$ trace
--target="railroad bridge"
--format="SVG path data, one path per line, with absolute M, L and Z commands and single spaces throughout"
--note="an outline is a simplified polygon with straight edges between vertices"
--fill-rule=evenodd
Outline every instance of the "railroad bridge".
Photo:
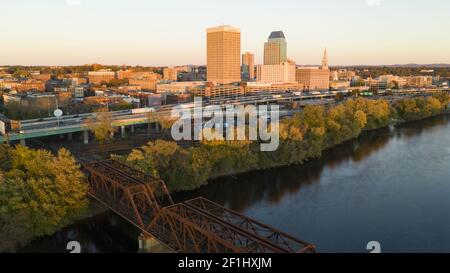
M 147 236 L 155 239 L 176 252 L 193 253 L 304 253 L 315 252 L 315 246 L 224 207 L 204 198 L 198 198 L 175 204 L 172 199 L 163 181 L 150 176 L 115 160 L 94 161 L 82 163 L 82 168 L 87 174 L 90 187 L 89 194 L 94 198 L 137 227 Z

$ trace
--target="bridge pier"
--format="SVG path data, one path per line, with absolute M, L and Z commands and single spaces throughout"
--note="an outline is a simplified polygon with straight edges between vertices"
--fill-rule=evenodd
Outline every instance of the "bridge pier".
M 133 125 L 131 125 L 130 128 L 131 133 L 134 133 L 135 131 L 135 126 Z
M 83 138 L 84 144 L 88 144 L 89 142 L 89 132 L 88 130 L 84 130 L 83 134 Z
M 69 142 L 73 141 L 73 134 L 72 133 L 68 133 L 67 135 L 68 139 Z
M 121 132 L 121 137 L 124 138 L 125 138 L 126 133 L 125 128 L 125 126 L 121 126 L 120 128 Z
M 26 140 L 24 139 L 20 139 L 20 145 L 24 146 L 25 148 L 26 144 Z
M 174 251 L 162 243 L 152 236 L 148 235 L 141 234 L 138 238 L 139 244 L 139 252 L 142 253 L 173 253 L 176 251 Z

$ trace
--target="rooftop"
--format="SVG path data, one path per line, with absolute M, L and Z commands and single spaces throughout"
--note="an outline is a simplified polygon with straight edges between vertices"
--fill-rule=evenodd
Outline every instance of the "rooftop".
M 219 32 L 223 31 L 230 32 L 235 32 L 240 33 L 240 28 L 231 26 L 229 25 L 222 25 L 215 27 L 207 28 L 207 32 L 209 33 L 214 32 Z
M 269 37 L 269 39 L 274 39 L 283 38 L 284 40 L 285 36 L 284 33 L 282 32 L 284 31 L 275 31 L 271 32 L 271 33 Z

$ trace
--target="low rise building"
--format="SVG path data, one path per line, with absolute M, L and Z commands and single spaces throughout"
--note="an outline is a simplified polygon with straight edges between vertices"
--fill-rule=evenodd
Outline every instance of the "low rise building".
M 144 90 L 152 90 L 152 91 L 156 90 L 156 84 L 161 80 L 148 77 L 143 77 L 141 78 L 133 78 L 129 79 L 129 83 L 130 85 L 134 85 L 141 86 L 141 89 Z
M 3 97 L 4 105 L 7 107 L 14 103 L 22 107 L 37 109 L 56 109 L 56 95 L 47 93 L 17 93 L 13 94 L 9 93 L 10 94 L 4 94 Z
M 414 87 L 425 87 L 433 85 L 433 77 L 431 76 L 409 76 L 411 77 L 406 77 L 404 78 L 406 87 L 407 86 Z
M 249 82 L 244 85 L 245 93 L 245 95 L 248 96 L 255 95 L 263 93 L 276 93 L 295 92 L 303 90 L 303 85 L 296 83 L 286 83 L 274 84 L 251 82 Z
M 104 82 L 109 82 L 115 79 L 116 77 L 115 72 L 112 71 L 108 69 L 103 69 L 105 70 L 93 71 L 88 72 L 88 77 L 90 85 L 91 84 L 100 84 Z
M 39 81 L 45 82 L 51 79 L 51 74 L 42 74 L 38 73 L 40 74 L 34 74 L 33 73 L 32 78 Z
M 140 79 L 144 78 L 155 79 L 161 79 L 161 75 L 160 74 L 149 71 L 139 71 L 125 70 L 121 70 L 116 73 L 117 77 L 117 79 L 121 80 L 126 79 Z
M 41 92 L 45 92 L 45 83 L 41 82 L 43 81 L 33 80 L 24 80 L 26 81 L 21 81 L 16 84 L 14 84 L 13 88 L 10 89 L 15 90 L 18 92 L 27 92 L 34 91 Z
M 178 79 L 178 69 L 173 67 L 166 67 L 168 68 L 164 68 L 163 73 L 163 79 L 167 81 L 177 81 Z
M 305 90 L 328 90 L 330 86 L 330 72 L 328 68 L 310 67 L 299 67 L 296 71 L 296 78 L 297 82 L 303 86 Z
M 193 81 L 191 82 L 180 82 L 162 83 L 158 83 L 156 86 L 156 92 L 159 93 L 164 93 L 181 94 L 189 92 L 192 88 L 203 85 L 206 83 L 202 81 Z
M 339 80 L 337 81 L 331 81 L 330 84 L 330 89 L 333 90 L 341 90 L 350 88 L 351 84 L 350 85 L 350 81 Z
M 204 97 L 210 99 L 215 99 L 234 98 L 245 95 L 245 91 L 243 86 L 230 84 L 228 85 L 215 85 L 211 83 L 208 83 L 202 86 L 194 87 L 191 91 L 195 96 L 199 96 Z
M 337 70 L 332 72 L 333 77 L 333 81 L 350 81 L 355 75 L 356 77 L 356 72 L 354 71 L 349 70 L 345 69 L 339 69 Z

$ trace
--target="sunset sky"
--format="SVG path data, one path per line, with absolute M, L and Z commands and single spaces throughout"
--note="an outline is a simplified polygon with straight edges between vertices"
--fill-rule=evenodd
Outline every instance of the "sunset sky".
M 288 44 L 288 56 L 299 64 L 319 64 L 323 50 L 327 46 L 331 65 L 430 63 L 450 63 L 450 36 L 447 29 L 450 25 L 450 1 L 446 0 L 279 0 L 168 0 L 164 1 L 124 0 L 0 0 L 0 65 L 70 65 L 92 63 L 142 65 L 206 64 L 206 27 L 227 24 L 240 27 L 242 32 L 242 52 L 249 51 L 255 53 L 258 64 L 263 60 L 263 45 L 272 30 L 284 30 Z

